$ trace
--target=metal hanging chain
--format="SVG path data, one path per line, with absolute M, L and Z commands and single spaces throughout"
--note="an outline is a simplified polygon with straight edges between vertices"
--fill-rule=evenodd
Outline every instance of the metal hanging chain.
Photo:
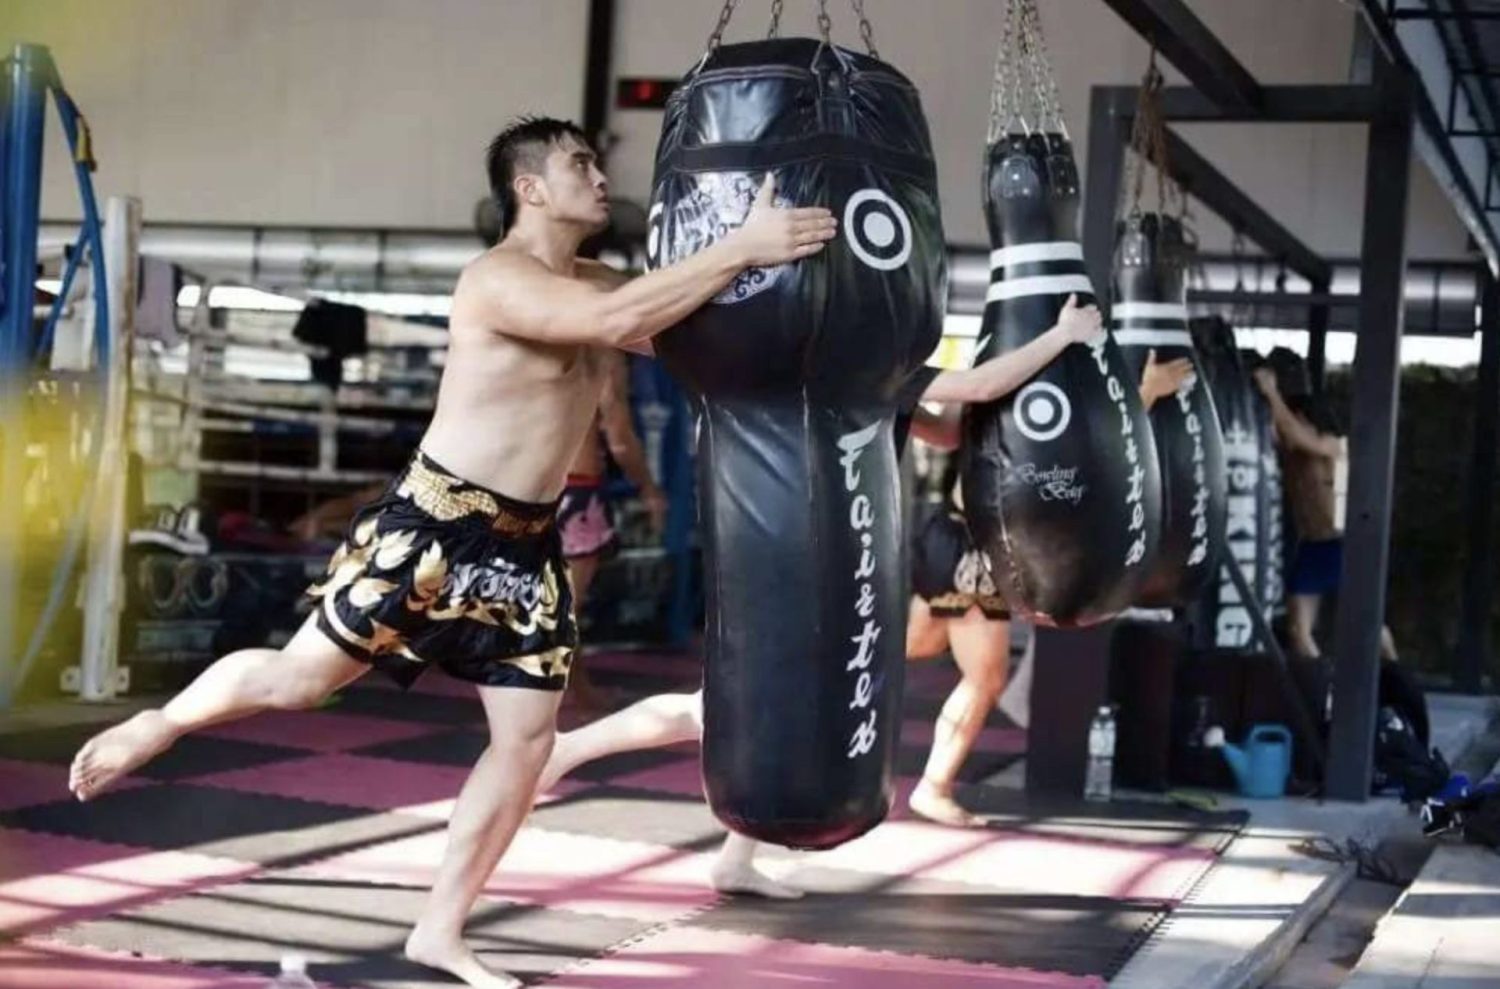
M 825 44 L 832 47 L 833 43 L 831 37 L 832 20 L 827 11 L 827 0 L 817 0 L 818 9 L 817 22 L 822 39 Z
M 767 36 L 769 38 L 778 38 L 780 35 L 780 25 L 784 4 L 784 0 L 773 0 L 772 5 L 772 13 L 770 27 Z
M 716 26 L 708 39 L 703 59 L 700 62 L 700 67 L 721 43 L 723 34 L 733 15 L 738 0 L 725 0 Z
M 1036 9 L 1030 0 L 1022 0 L 1020 11 L 1020 38 L 1025 67 L 1028 71 L 1030 84 L 1029 93 L 1034 107 L 1036 130 L 1045 133 L 1047 126 L 1048 110 L 1047 85 L 1039 51 L 1039 33 L 1033 29 L 1032 19 Z
M 991 110 L 986 143 L 993 144 L 1011 129 L 1011 123 L 1019 121 L 1025 128 L 1025 122 L 1021 106 L 1021 91 L 1019 75 L 1020 52 L 1016 32 L 1016 14 L 1020 0 L 1007 0 L 1000 44 L 997 51 L 992 81 Z
M 851 0 L 851 4 L 858 18 L 860 35 L 869 55 L 875 59 L 880 57 L 874 42 L 873 28 L 864 10 L 864 0 Z
M 1056 76 L 1051 63 L 1050 54 L 1042 28 L 1038 4 L 1033 0 L 1026 0 L 1024 7 L 1029 34 L 1029 44 L 1033 58 L 1033 70 L 1039 95 L 1042 105 L 1039 111 L 1042 116 L 1039 126 L 1056 131 L 1068 140 L 1068 134 L 1062 112 L 1060 94 Z

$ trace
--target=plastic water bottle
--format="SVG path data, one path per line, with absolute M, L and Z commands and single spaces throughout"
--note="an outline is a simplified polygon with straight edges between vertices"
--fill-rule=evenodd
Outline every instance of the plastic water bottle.
M 268 985 L 268 989 L 317 989 L 316 985 L 308 975 L 306 959 L 299 955 L 289 954 L 283 956 L 280 963 L 280 974 Z
M 1115 724 L 1112 710 L 1107 706 L 1101 706 L 1090 725 L 1088 743 L 1088 762 L 1085 787 L 1085 799 L 1092 801 L 1107 801 L 1111 799 L 1112 789 L 1113 761 L 1115 746 Z

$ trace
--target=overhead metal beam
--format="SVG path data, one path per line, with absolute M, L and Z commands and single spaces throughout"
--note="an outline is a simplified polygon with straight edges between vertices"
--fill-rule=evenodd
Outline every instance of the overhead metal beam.
M 1452 21 L 1500 21 L 1500 11 L 1489 10 L 1483 11 L 1440 11 L 1428 9 L 1408 8 L 1390 12 L 1389 16 L 1397 21 L 1410 20 L 1437 21 L 1445 22 Z
M 1265 251 L 1311 282 L 1324 283 L 1331 281 L 1332 269 L 1326 261 L 1277 221 L 1173 131 L 1166 131 L 1166 159 L 1174 178 L 1193 197 L 1223 218 L 1231 227 L 1262 247 Z
M 1261 88 L 1254 78 L 1187 6 L 1182 0 L 1103 0 L 1140 35 L 1150 43 L 1191 82 L 1221 108 L 1254 111 L 1261 105 Z
M 1251 108 L 1223 107 L 1195 88 L 1183 86 L 1166 86 L 1160 92 L 1160 103 L 1164 118 L 1177 122 L 1335 123 L 1367 123 L 1374 111 L 1376 95 L 1372 87 L 1365 84 L 1303 85 L 1262 86 L 1260 105 Z M 1105 99 L 1128 116 L 1133 116 L 1139 92 L 1136 86 L 1107 86 L 1095 88 L 1103 91 Z
M 1485 177 L 1476 178 L 1459 156 L 1446 132 L 1444 120 L 1427 91 L 1421 89 L 1415 97 L 1415 109 L 1418 128 L 1416 147 L 1428 169 L 1454 207 L 1456 214 L 1484 252 L 1491 274 L 1500 274 L 1500 237 L 1487 214 L 1480 184 Z M 1385 0 L 1359 0 L 1362 17 L 1356 35 L 1356 56 L 1373 54 L 1372 48 L 1378 48 L 1393 65 L 1415 75 L 1416 71 L 1395 31 L 1395 22 L 1386 17 Z M 1377 60 L 1365 58 L 1371 66 Z

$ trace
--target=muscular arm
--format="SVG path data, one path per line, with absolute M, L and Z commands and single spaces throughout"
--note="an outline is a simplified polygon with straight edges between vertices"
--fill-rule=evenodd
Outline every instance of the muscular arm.
M 559 274 L 522 249 L 503 243 L 466 268 L 456 294 L 477 304 L 486 323 L 504 334 L 561 345 L 589 343 L 623 348 L 642 342 L 681 320 L 713 297 L 746 267 L 794 262 L 818 253 L 834 235 L 837 223 L 825 208 L 779 208 L 774 205 L 774 180 L 768 174 L 742 226 L 707 248 L 680 261 L 610 289 L 591 278 Z
M 459 294 L 467 289 L 479 299 L 488 323 L 499 331 L 518 337 L 560 344 L 590 343 L 623 348 L 642 342 L 686 317 L 720 291 L 747 264 L 732 239 L 727 238 L 675 265 L 655 271 L 610 290 L 593 281 L 585 281 L 556 274 L 535 258 L 517 251 L 497 249 L 465 271 L 459 282 Z
M 922 400 L 960 403 L 993 401 L 1015 390 L 1057 357 L 1069 344 L 1086 342 L 1102 331 L 1099 311 L 1094 305 L 1078 307 L 1076 296 L 1070 296 L 1060 313 L 1056 324 L 1025 345 L 992 358 L 971 369 L 944 371 L 934 379 L 922 396 Z
M 1273 391 L 1266 396 L 1272 412 L 1273 424 L 1277 435 L 1287 447 L 1330 458 L 1338 458 L 1342 453 L 1342 444 L 1338 437 L 1321 433 L 1291 410 L 1279 392 Z
M 577 263 L 579 275 L 597 284 L 606 291 L 611 291 L 628 283 L 631 279 L 631 275 L 600 262 L 580 258 Z M 619 345 L 619 349 L 648 357 L 655 357 L 655 352 L 652 340 L 648 339 Z

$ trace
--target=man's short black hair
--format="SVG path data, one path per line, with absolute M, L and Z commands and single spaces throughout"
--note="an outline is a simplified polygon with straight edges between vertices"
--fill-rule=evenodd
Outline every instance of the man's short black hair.
M 541 116 L 523 116 L 511 123 L 492 140 L 487 151 L 486 164 L 491 191 L 500 210 L 502 238 L 514 223 L 518 207 L 513 187 L 515 177 L 525 172 L 540 173 L 553 146 L 566 137 L 572 137 L 586 146 L 589 142 L 580 127 L 570 121 Z

